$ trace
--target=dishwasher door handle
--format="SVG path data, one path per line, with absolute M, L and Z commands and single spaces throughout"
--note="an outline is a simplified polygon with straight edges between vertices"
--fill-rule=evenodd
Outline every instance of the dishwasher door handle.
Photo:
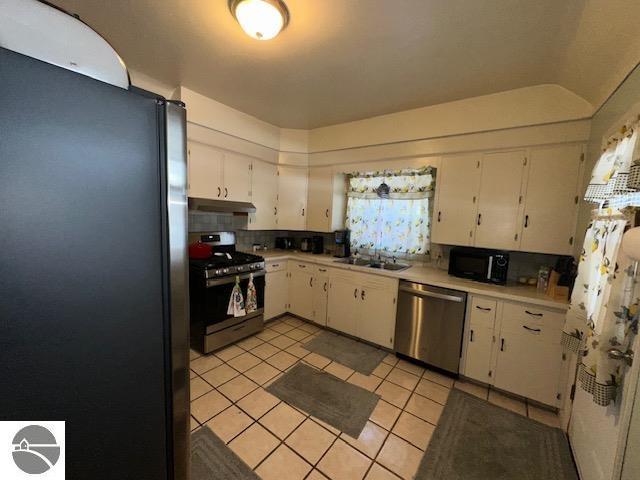
M 460 303 L 464 301 L 464 297 L 460 297 L 451 295 L 442 294 L 434 292 L 422 290 L 415 289 L 410 287 L 400 286 L 398 290 L 414 295 L 434 298 Z

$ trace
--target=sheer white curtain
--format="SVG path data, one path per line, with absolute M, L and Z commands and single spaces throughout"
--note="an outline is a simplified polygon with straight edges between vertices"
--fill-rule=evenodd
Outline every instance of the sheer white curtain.
M 351 231 L 351 249 L 374 250 L 390 254 L 426 254 L 430 249 L 430 235 L 429 200 L 433 194 L 435 172 L 432 168 L 426 167 L 421 169 L 411 169 L 362 173 L 353 173 L 350 178 L 347 207 L 347 226 Z M 382 198 L 377 194 L 381 184 L 387 184 L 389 193 L 387 198 Z

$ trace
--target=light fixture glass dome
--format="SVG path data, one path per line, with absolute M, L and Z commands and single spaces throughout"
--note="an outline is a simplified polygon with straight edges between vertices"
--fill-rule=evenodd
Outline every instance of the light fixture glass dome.
M 250 36 L 259 40 L 268 40 L 274 38 L 287 25 L 289 18 L 289 13 L 284 3 L 280 0 L 231 0 L 229 5 L 232 13 L 244 31 Z

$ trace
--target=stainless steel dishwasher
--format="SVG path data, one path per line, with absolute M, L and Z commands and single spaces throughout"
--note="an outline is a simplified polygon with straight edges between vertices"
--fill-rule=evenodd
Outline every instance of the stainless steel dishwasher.
M 452 373 L 458 373 L 461 350 L 467 294 L 465 292 L 405 281 L 400 281 L 396 321 L 395 342 L 395 351 Z

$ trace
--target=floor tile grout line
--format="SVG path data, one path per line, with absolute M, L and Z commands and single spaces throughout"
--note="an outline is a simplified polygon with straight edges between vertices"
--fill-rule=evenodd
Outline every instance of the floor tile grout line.
M 387 430 L 383 427 L 379 425 L 386 433 L 385 437 L 381 444 L 381 446 L 376 452 L 374 458 L 371 457 L 357 448 L 351 445 L 342 438 L 342 434 L 345 432 L 338 432 L 338 435 L 336 435 L 325 427 L 314 420 L 311 415 L 305 415 L 305 418 L 282 440 L 270 430 L 260 422 L 260 418 L 261 419 L 283 402 L 281 401 L 265 412 L 257 419 L 255 419 L 249 415 L 252 421 L 251 425 L 248 426 L 240 432 L 235 436 L 230 439 L 228 443 L 230 443 L 252 426 L 253 424 L 257 423 L 264 428 L 276 438 L 279 440 L 278 446 L 271 450 L 254 469 L 254 470 L 258 468 L 264 461 L 272 455 L 274 451 L 278 449 L 282 444 L 286 445 L 286 441 L 300 426 L 307 419 L 309 419 L 332 434 L 335 438 L 331 444 L 320 458 L 316 463 L 312 465 L 312 468 L 307 475 L 308 477 L 322 460 L 326 454 L 333 446 L 337 441 L 339 439 L 343 441 L 347 445 L 360 453 L 370 460 L 372 460 L 365 474 L 366 475 L 372 467 L 374 463 L 378 463 L 380 467 L 388 471 L 392 472 L 392 471 L 376 461 L 385 444 L 396 425 L 403 411 L 407 413 L 413 417 L 419 418 L 407 411 L 405 409 L 409 399 L 414 392 L 421 397 L 426 398 L 434 402 L 440 404 L 434 400 L 430 398 L 420 394 L 415 391 L 420 382 L 421 379 L 424 379 L 435 384 L 440 385 L 445 388 L 449 389 L 451 388 L 424 377 L 426 371 L 424 368 L 422 372 L 419 376 L 413 373 L 403 369 L 398 366 L 399 362 L 398 357 L 396 357 L 396 361 L 392 364 L 385 362 L 380 363 L 386 363 L 390 368 L 388 372 L 384 376 L 380 376 L 373 374 L 367 376 L 372 375 L 381 380 L 378 386 L 382 384 L 382 382 L 387 381 L 400 388 L 407 390 L 410 394 L 406 402 L 404 402 L 401 408 L 396 406 L 392 404 L 391 405 L 399 409 L 401 413 L 398 416 L 392 425 L 390 430 Z M 281 369 L 270 364 L 264 359 L 258 357 L 260 360 L 260 362 L 244 372 L 239 372 L 239 374 L 251 381 L 253 381 L 244 374 L 248 371 L 258 366 L 262 363 L 266 363 L 272 366 L 280 372 L 276 375 L 271 379 L 261 385 L 254 381 L 258 386 L 258 387 L 237 400 L 235 402 L 221 392 L 218 392 L 229 400 L 233 404 L 230 405 L 221 412 L 220 412 L 209 419 L 205 423 L 209 422 L 213 418 L 214 418 L 233 406 L 234 406 L 244 412 L 237 404 L 239 402 L 244 398 L 254 392 L 259 388 L 264 388 L 264 385 L 268 383 L 273 381 L 274 378 L 281 374 L 285 372 L 296 364 L 303 361 L 306 357 L 312 353 L 311 351 L 303 357 L 296 357 L 296 362 L 289 367 L 285 370 L 281 370 Z M 414 387 L 410 390 L 404 387 L 393 382 L 387 378 L 395 368 L 397 368 L 402 371 L 416 376 L 418 377 L 418 381 Z M 239 371 L 227 362 L 240 355 L 240 354 L 225 360 L 220 359 L 220 360 L 234 370 Z M 287 445 L 287 447 L 295 453 L 299 457 L 303 459 L 307 464 L 311 465 L 311 463 L 303 457 L 297 452 L 293 449 Z M 356 372 L 352 370 L 350 374 L 344 379 L 340 379 L 347 383 L 350 378 L 354 376 Z M 278 352 L 273 354 L 272 356 L 278 353 L 286 350 L 286 348 L 290 348 L 292 345 L 289 346 L 284 349 L 280 347 L 270 344 L 280 352 Z M 338 362 L 331 361 L 319 370 L 324 370 L 333 363 L 344 366 Z M 416 446 L 409 441 L 400 436 L 398 436 L 409 444 L 422 451 L 422 449 Z M 248 350 L 242 349 L 243 350 L 250 353 L 252 349 L 260 346 L 259 344 Z M 296 343 L 302 343 L 301 340 L 296 340 Z M 195 372 L 197 377 L 201 377 L 201 375 Z M 261 345 L 265 343 L 269 343 L 268 341 L 264 341 Z M 428 423 L 432 424 L 426 420 L 420 419 Z M 366 421 L 371 421 L 377 425 L 376 423 L 369 419 Z M 224 382 L 224 383 L 218 386 L 221 386 L 228 382 Z M 212 386 L 212 388 L 217 390 L 217 388 Z M 385 400 L 380 398 L 387 403 L 390 403 Z M 314 334 L 310 334 L 307 338 Z M 212 369 L 202 373 L 206 373 Z M 205 381 L 206 383 L 210 385 L 209 383 Z M 293 408 L 295 407 L 289 405 Z M 251 354 L 255 356 L 257 355 Z M 230 379 L 230 381 L 234 379 Z M 288 405 L 288 403 L 284 402 Z

